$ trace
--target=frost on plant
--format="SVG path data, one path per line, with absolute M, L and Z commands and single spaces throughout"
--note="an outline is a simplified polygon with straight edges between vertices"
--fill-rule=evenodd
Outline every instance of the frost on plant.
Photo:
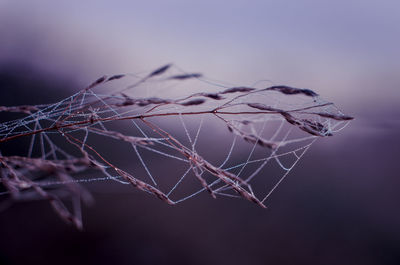
M 252 86 L 229 86 L 213 82 L 196 73 L 184 73 L 169 64 L 143 76 L 125 74 L 102 77 L 72 96 L 53 104 L 32 106 L 0 107 L 1 112 L 22 112 L 25 117 L 15 120 L 1 122 L 0 127 L 0 145 L 28 139 L 25 154 L 0 154 L 0 196 L 3 209 L 11 202 L 20 200 L 43 199 L 48 201 L 61 218 L 79 228 L 82 226 L 80 203 L 91 200 L 86 183 L 97 181 L 110 181 L 131 186 L 155 196 L 171 205 L 182 202 L 202 192 L 207 192 L 214 198 L 225 196 L 243 198 L 264 207 L 267 199 L 317 138 L 331 136 L 346 126 L 352 117 L 345 115 L 331 103 L 323 100 L 313 90 L 259 83 Z

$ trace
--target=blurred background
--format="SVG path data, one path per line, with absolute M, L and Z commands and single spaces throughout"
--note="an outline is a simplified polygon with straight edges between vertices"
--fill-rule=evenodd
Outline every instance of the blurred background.
M 94 192 L 96 204 L 83 210 L 84 231 L 80 232 L 64 224 L 45 202 L 20 203 L 0 214 L 0 264 L 208 264 L 400 264 L 399 164 L 400 152 L 400 74 L 400 3 L 396 1 L 349 0 L 327 1 L 306 0 L 260 1 L 102 1 L 16 1 L 0 0 L 0 105 L 37 104 L 57 101 L 83 87 L 104 74 L 150 71 L 166 63 L 173 63 L 186 71 L 202 72 L 207 77 L 245 86 L 265 78 L 279 84 L 312 89 L 356 119 L 346 129 L 334 136 L 316 142 L 271 197 L 268 209 L 264 210 L 243 200 L 225 199 L 212 200 L 207 196 L 200 196 L 173 207 L 134 189 L 125 189 L 119 192 Z

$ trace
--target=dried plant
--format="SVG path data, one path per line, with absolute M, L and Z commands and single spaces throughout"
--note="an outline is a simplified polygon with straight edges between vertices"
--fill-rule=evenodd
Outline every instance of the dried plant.
M 223 86 L 206 79 L 197 73 L 184 73 L 167 64 L 143 77 L 130 74 L 104 76 L 72 96 L 54 104 L 31 106 L 0 107 L 0 112 L 22 112 L 26 117 L 0 123 L 0 144 L 18 141 L 30 137 L 30 142 L 25 155 L 10 155 L 0 153 L 0 177 L 3 208 L 16 200 L 30 200 L 38 198 L 48 200 L 60 217 L 78 228 L 82 227 L 80 203 L 91 201 L 91 196 L 82 183 L 104 180 L 112 180 L 122 184 L 128 184 L 153 195 L 171 205 L 181 202 L 203 191 L 207 191 L 214 198 L 220 196 L 241 197 L 264 207 L 266 200 L 315 140 L 320 137 L 330 136 L 346 126 L 351 117 L 343 114 L 332 103 L 322 100 L 313 90 L 274 85 L 260 88 L 253 86 Z M 212 139 L 214 130 L 221 138 L 221 126 L 228 127 L 223 138 L 230 139 L 231 143 L 221 163 L 214 162 L 197 150 L 203 130 L 203 140 Z M 134 160 L 140 162 L 144 174 L 133 173 L 131 168 L 113 159 L 111 150 L 102 150 L 106 140 L 114 144 L 125 143 L 136 156 Z M 168 174 L 161 179 L 154 176 L 154 158 L 145 160 L 145 152 L 186 165 L 184 172 L 173 172 L 174 168 L 170 168 Z M 255 182 L 256 176 L 262 180 L 268 177 L 263 170 L 274 161 L 283 172 L 265 192 L 265 186 Z M 200 188 L 176 199 L 174 195 L 186 179 L 195 179 Z M 245 158 L 233 154 L 235 149 L 240 151 L 244 142 L 251 148 Z M 180 176 L 170 185 L 160 185 L 173 175 Z M 204 149 L 217 153 L 220 147 L 213 145 Z M 92 175 L 92 177 L 82 177 L 83 173 Z M 98 177 L 96 171 L 103 175 Z

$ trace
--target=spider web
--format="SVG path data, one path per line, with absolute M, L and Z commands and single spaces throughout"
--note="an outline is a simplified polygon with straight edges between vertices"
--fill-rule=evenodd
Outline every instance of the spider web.
M 250 87 L 227 85 L 207 79 L 196 73 L 187 73 L 171 65 L 166 65 L 144 76 L 128 74 L 101 77 L 88 87 L 69 97 L 53 104 L 30 106 L 0 107 L 0 111 L 24 113 L 24 118 L 0 123 L 0 143 L 12 144 L 17 141 L 26 144 L 25 154 L 0 154 L 1 172 L 1 194 L 4 208 L 16 200 L 47 199 L 63 219 L 82 227 L 80 202 L 92 200 L 84 184 L 90 182 L 111 181 L 124 185 L 130 185 L 155 196 L 170 204 L 177 204 L 206 191 L 213 197 L 241 197 L 264 207 L 268 198 L 298 162 L 317 138 L 330 136 L 344 128 L 352 118 L 343 114 L 334 104 L 323 100 L 313 90 L 273 85 L 267 81 L 259 82 Z

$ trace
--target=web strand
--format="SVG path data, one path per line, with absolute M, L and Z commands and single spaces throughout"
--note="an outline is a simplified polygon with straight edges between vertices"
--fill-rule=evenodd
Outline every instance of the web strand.
M 186 73 L 169 64 L 143 76 L 131 75 L 117 75 L 100 78 L 86 88 L 73 95 L 54 104 L 30 106 L 0 107 L 0 111 L 26 113 L 25 117 L 0 123 L 0 144 L 28 139 L 26 153 L 11 154 L 0 153 L 1 172 L 0 198 L 17 200 L 35 195 L 50 202 L 57 213 L 65 220 L 78 226 L 82 223 L 81 202 L 86 200 L 84 187 L 92 183 L 110 181 L 125 185 L 129 184 L 170 204 L 180 203 L 205 191 L 215 198 L 222 196 L 245 199 L 264 207 L 267 200 L 288 175 L 316 139 L 333 135 L 346 127 L 352 118 L 344 114 L 332 103 L 325 101 L 311 90 L 275 85 L 268 87 L 226 86 L 207 79 L 196 73 Z M 70 211 L 63 203 L 66 199 L 73 203 Z

